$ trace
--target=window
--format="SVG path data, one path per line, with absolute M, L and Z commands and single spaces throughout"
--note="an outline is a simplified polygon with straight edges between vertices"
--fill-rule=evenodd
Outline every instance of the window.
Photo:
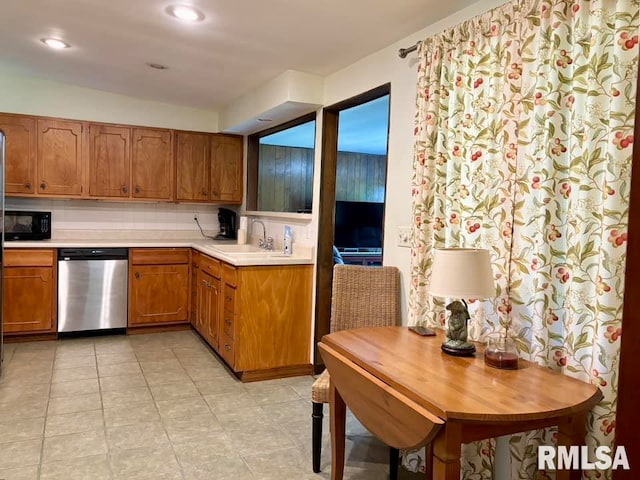
M 315 112 L 274 128 L 248 136 L 247 173 L 247 210 L 279 212 L 310 213 L 312 207 L 314 159 L 315 155 Z

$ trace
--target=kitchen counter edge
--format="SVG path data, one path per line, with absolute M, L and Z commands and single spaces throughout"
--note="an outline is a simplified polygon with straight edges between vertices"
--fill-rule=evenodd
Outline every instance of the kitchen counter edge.
M 254 255 L 244 255 L 240 253 L 225 253 L 215 250 L 215 245 L 229 245 L 229 242 L 207 240 L 181 239 L 155 240 L 128 240 L 121 239 L 117 240 L 54 240 L 32 241 L 12 241 L 4 243 L 4 249 L 73 248 L 192 248 L 202 253 L 236 266 L 289 265 L 313 264 L 314 260 L 310 257 L 293 255 L 288 257 L 282 256 L 270 256 L 266 251 L 264 257 Z

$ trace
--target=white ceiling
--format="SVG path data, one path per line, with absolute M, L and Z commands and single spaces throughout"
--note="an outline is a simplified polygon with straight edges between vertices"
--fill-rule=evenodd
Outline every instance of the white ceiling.
M 326 76 L 471 4 L 477 0 L 235 0 L 63 0 L 2 0 L 0 4 L 0 72 L 23 74 L 146 99 L 206 109 L 219 109 L 288 69 Z M 198 24 L 186 24 L 164 14 L 166 7 L 176 3 L 192 4 L 206 14 L 205 21 Z M 56 36 L 71 44 L 71 49 L 54 51 L 44 47 L 39 40 L 46 36 Z M 158 71 L 146 66 L 147 61 L 167 65 L 170 70 Z

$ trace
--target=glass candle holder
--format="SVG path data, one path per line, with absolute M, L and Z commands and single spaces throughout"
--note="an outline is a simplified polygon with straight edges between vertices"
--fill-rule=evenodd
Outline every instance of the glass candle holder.
M 485 364 L 491 367 L 501 369 L 518 369 L 518 357 L 515 340 L 511 337 L 504 334 L 495 334 L 488 337 L 487 345 L 484 354 L 484 358 Z

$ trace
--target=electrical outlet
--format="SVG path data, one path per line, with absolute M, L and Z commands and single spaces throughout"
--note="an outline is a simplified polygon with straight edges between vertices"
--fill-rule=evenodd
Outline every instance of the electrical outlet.
M 398 241 L 397 245 L 401 247 L 405 247 L 410 248 L 411 246 L 412 227 L 404 226 L 402 227 L 398 227 L 397 233 L 398 235 Z

